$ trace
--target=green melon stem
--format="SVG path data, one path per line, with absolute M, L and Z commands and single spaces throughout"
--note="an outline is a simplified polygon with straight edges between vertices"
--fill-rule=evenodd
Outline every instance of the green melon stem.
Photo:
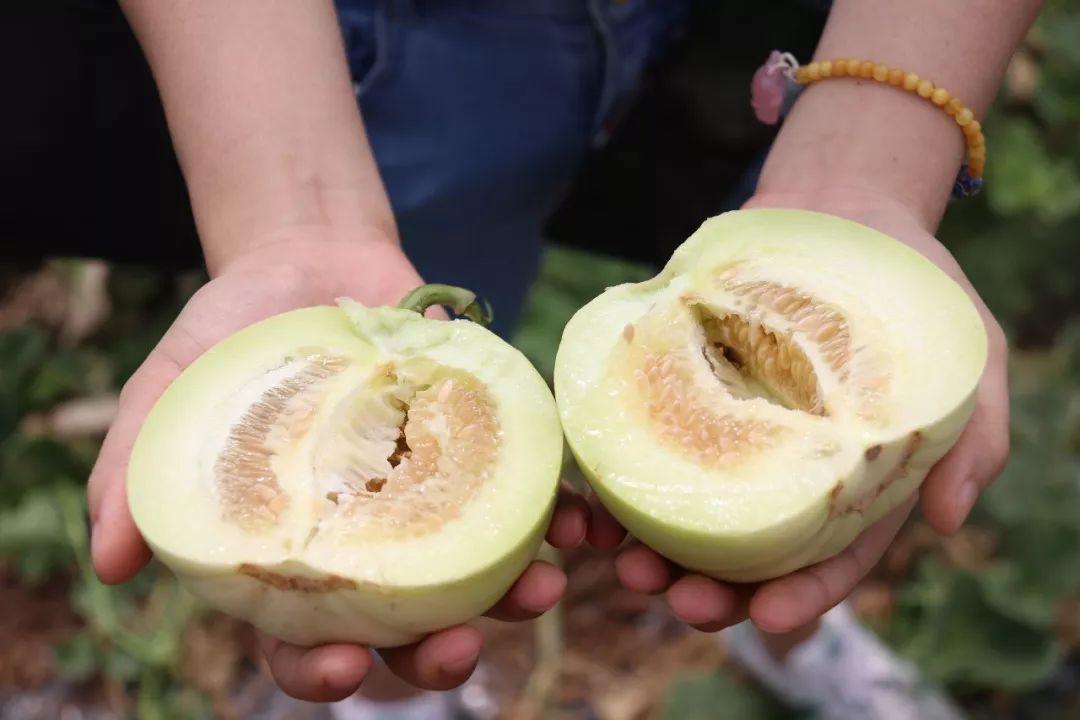
M 456 315 L 463 316 L 483 326 L 489 325 L 494 317 L 491 308 L 487 302 L 477 297 L 475 293 L 463 288 L 442 284 L 427 284 L 416 288 L 406 295 L 398 304 L 399 308 L 416 312 L 422 315 L 432 305 L 442 305 L 453 311 Z

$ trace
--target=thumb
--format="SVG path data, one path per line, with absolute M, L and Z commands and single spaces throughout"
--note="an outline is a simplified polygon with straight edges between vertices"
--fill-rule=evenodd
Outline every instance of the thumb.
M 125 385 L 121 393 L 117 415 L 105 438 L 89 478 L 87 491 L 91 525 L 91 555 L 95 572 L 104 583 L 119 583 L 130 579 L 150 560 L 151 552 L 139 533 L 128 508 L 126 490 L 126 473 L 133 444 L 147 414 L 168 385 L 182 369 L 162 348 L 168 340 L 164 339 Z

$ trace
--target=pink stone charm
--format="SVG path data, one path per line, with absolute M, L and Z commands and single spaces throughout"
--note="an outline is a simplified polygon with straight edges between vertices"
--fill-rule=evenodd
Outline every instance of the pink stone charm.
M 765 124 L 774 125 L 778 122 L 787 87 L 787 77 L 791 67 L 784 53 L 775 50 L 770 53 L 768 60 L 754 73 L 751 84 L 751 105 L 758 120 Z

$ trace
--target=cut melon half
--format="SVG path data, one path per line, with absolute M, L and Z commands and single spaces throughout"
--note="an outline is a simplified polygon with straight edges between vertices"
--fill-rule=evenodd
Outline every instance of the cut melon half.
M 127 482 L 130 510 L 147 543 L 192 592 L 214 607 L 249 621 L 271 635 L 301 645 L 350 641 L 385 647 L 410 643 L 426 633 L 475 618 L 495 603 L 535 556 L 553 508 L 563 443 L 553 398 L 545 382 L 520 353 L 475 322 L 428 320 L 412 310 L 389 307 L 369 308 L 344 299 L 337 307 L 310 307 L 275 316 L 232 335 L 203 354 L 171 384 L 146 418 L 131 456 Z
M 599 497 L 633 535 L 680 565 L 724 580 L 753 581 L 776 577 L 838 553 L 864 529 L 909 497 L 938 459 L 954 444 L 972 412 L 974 393 L 986 361 L 987 341 L 983 322 L 967 294 L 939 268 L 907 246 L 865 226 L 825 214 L 792 210 L 745 210 L 710 219 L 678 249 L 662 272 L 650 281 L 613 287 L 581 309 L 566 327 L 556 362 L 555 387 L 562 423 L 571 448 Z

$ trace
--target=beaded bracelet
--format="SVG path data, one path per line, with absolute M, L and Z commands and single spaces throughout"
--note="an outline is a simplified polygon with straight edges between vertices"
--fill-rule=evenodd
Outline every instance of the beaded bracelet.
M 868 60 L 844 59 L 817 61 L 801 66 L 791 54 L 773 51 L 768 60 L 755 74 L 751 85 L 752 95 L 751 103 L 759 120 L 768 124 L 775 124 L 792 103 L 794 98 L 803 87 L 827 78 L 846 77 L 869 79 L 905 90 L 929 101 L 953 118 L 964 134 L 966 145 L 966 161 L 961 167 L 952 192 L 955 197 L 967 197 L 977 194 L 982 186 L 986 160 L 985 138 L 980 123 L 969 108 L 945 89 L 913 73 Z

